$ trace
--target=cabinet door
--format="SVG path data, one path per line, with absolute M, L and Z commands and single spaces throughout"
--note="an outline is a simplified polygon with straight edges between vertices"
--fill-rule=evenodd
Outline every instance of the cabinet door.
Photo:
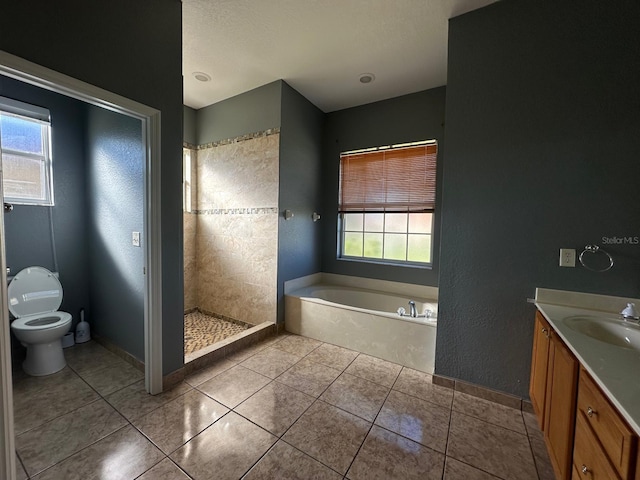
M 575 424 L 577 384 L 579 365 L 576 359 L 554 332 L 552 332 L 549 347 L 549 364 L 546 393 L 544 433 L 551 461 L 558 479 L 564 480 L 571 478 L 571 465 Z
M 551 328 L 540 312 L 536 312 L 534 334 L 530 381 L 530 398 L 541 429 L 544 430 L 544 418 L 545 395 L 547 383 L 548 360 Z

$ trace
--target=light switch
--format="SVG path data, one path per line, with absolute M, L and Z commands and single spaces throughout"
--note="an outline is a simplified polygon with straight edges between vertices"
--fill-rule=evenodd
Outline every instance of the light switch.
M 138 247 L 140 247 L 140 232 L 138 232 L 134 231 L 133 233 L 132 231 L 132 245 Z

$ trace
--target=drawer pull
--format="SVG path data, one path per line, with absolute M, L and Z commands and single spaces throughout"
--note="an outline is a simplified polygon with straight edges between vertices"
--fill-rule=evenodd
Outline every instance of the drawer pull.
M 548 339 L 549 335 L 547 328 L 544 327 L 542 328 L 542 332 Z
M 589 471 L 589 470 L 586 465 L 583 464 L 581 468 L 581 472 L 586 475 Z
M 591 408 L 593 407 L 588 407 L 587 410 L 587 416 L 591 418 L 594 414 L 598 414 L 597 413 L 596 411 Z

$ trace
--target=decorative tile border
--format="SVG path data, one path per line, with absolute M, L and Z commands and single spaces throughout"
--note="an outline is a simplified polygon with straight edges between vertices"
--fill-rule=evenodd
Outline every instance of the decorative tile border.
M 193 150 L 197 150 L 198 148 L 199 147 L 195 144 L 192 144 L 187 142 L 183 142 L 183 148 Z
M 200 145 L 195 146 L 195 149 L 200 150 L 226 145 L 237 143 L 257 138 L 265 137 L 276 134 L 280 134 L 280 127 L 273 128 L 240 136 L 232 138 L 220 140 Z
M 242 208 L 220 209 L 216 209 L 194 210 L 191 212 L 200 215 L 228 215 L 247 214 L 251 215 L 262 214 L 268 214 L 273 213 L 278 214 L 279 211 L 277 207 L 252 207 L 248 208 Z

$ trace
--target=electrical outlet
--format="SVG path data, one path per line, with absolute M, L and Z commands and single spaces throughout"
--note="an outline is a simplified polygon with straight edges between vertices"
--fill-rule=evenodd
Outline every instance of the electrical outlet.
M 560 251 L 559 266 L 564 267 L 575 267 L 576 253 L 576 249 L 569 249 L 561 248 Z
M 140 232 L 134 232 L 136 231 L 132 232 L 132 245 L 136 247 L 140 247 Z

